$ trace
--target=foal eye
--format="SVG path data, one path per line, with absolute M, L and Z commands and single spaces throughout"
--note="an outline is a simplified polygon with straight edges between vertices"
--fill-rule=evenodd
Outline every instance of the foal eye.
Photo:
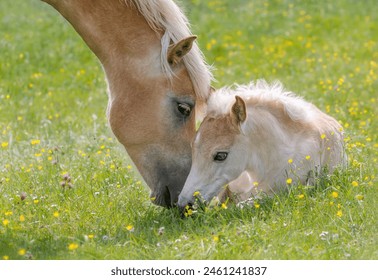
M 215 156 L 214 157 L 214 161 L 222 162 L 222 161 L 226 160 L 227 156 L 228 156 L 228 152 L 217 152 Z
M 188 117 L 190 115 L 191 111 L 191 106 L 185 103 L 178 103 L 177 108 L 180 113 L 186 117 Z

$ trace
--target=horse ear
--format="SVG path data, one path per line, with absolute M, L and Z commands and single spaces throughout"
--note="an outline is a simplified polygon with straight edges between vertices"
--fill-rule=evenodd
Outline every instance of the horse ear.
M 231 115 L 232 119 L 237 123 L 235 124 L 239 124 L 245 121 L 247 116 L 246 110 L 246 106 L 244 101 L 241 97 L 237 96 L 235 96 L 236 101 L 232 107 L 231 111 Z
M 169 46 L 167 55 L 168 63 L 173 66 L 178 64 L 181 60 L 191 49 L 193 45 L 193 43 L 196 39 L 198 37 L 194 35 L 183 39 L 176 43 Z

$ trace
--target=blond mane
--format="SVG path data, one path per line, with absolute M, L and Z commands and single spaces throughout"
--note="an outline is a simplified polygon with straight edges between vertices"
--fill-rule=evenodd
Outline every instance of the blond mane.
M 235 101 L 235 94 L 246 100 L 248 108 L 248 100 L 253 100 L 254 106 L 257 106 L 266 104 L 278 103 L 282 104 L 285 111 L 292 120 L 301 120 L 303 121 L 310 120 L 314 110 L 317 110 L 311 103 L 307 102 L 300 97 L 289 91 L 286 91 L 283 86 L 278 80 L 270 84 L 263 80 L 257 80 L 256 83 L 252 82 L 246 85 L 238 85 L 234 88 L 228 87 L 223 87 L 210 96 L 208 103 L 207 114 L 215 115 L 224 115 L 229 113 L 231 108 Z
M 162 48 L 161 55 L 161 60 L 162 70 L 164 74 L 171 78 L 175 75 L 174 74 L 168 62 L 167 55 L 168 48 L 171 42 L 175 43 L 182 39 L 192 35 L 190 28 L 189 30 L 190 25 L 188 20 L 179 7 L 172 0 L 148 0 L 125 0 L 127 5 L 128 4 L 134 5 L 144 17 L 151 28 L 156 32 L 163 31 L 164 33 L 161 39 L 161 44 Z M 192 49 L 188 54 L 184 56 L 183 61 L 193 84 L 196 95 L 201 99 L 208 99 L 209 91 L 210 84 L 213 78 L 209 65 L 206 64 L 203 54 L 196 43 L 194 43 Z

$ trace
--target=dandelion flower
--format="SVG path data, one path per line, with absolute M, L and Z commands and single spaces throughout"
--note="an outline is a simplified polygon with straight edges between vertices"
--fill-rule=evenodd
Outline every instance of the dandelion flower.
M 26 250 L 22 248 L 18 250 L 18 254 L 21 256 L 25 255 L 26 254 Z
M 25 216 L 24 215 L 20 215 L 19 220 L 20 222 L 24 222 L 25 220 Z
M 293 159 L 289 158 L 291 159 L 288 159 L 288 163 L 290 164 L 293 163 Z
M 298 197 L 299 199 L 303 199 L 305 197 L 304 194 L 299 194 Z
M 260 208 L 260 204 L 256 203 L 254 203 L 254 207 L 257 209 Z
M 305 158 L 306 160 L 310 160 L 311 158 L 310 154 L 309 156 L 308 154 Z
M 59 212 L 57 211 L 56 210 L 53 214 L 54 217 L 57 218 L 59 217 Z
M 260 184 L 257 182 L 253 182 L 253 186 L 256 187 Z
M 352 184 L 353 187 L 355 187 L 359 186 L 359 183 L 357 181 L 353 181 Z
M 4 219 L 2 223 L 3 223 L 4 226 L 7 226 L 9 224 L 9 220 L 8 219 Z
M 9 260 L 9 256 L 5 255 L 1 258 L 4 260 Z
M 356 199 L 361 201 L 362 200 L 364 199 L 364 196 L 360 194 L 359 194 L 355 196 Z
M 68 245 L 68 249 L 71 251 L 75 250 L 80 246 L 76 243 L 71 243 Z
M 40 144 L 40 140 L 36 139 L 32 139 L 34 140 L 31 140 L 31 145 L 36 145 Z
M 338 217 L 341 217 L 343 214 L 341 210 L 338 210 L 336 214 Z
M 11 211 L 6 211 L 5 214 L 5 216 L 9 216 L 13 215 L 13 212 Z
M 338 197 L 338 193 L 334 191 L 333 191 L 331 195 L 332 195 L 333 198 L 337 198 Z
M 9 144 L 8 142 L 2 142 L 1 145 L 2 148 L 7 148 Z
M 185 217 L 191 216 L 193 214 L 193 210 L 190 208 L 191 207 L 187 205 L 185 208 L 185 212 L 184 213 Z
M 128 225 L 127 224 L 126 229 L 131 232 L 134 231 L 134 226 L 132 225 Z
M 200 192 L 199 191 L 195 191 L 193 194 L 194 197 L 196 197 L 200 195 Z
M 220 241 L 219 240 L 219 236 L 218 235 L 214 235 L 213 237 L 213 241 L 216 242 Z
M 320 138 L 321 136 L 321 139 L 325 139 L 326 135 L 325 134 L 321 134 Z
M 222 203 L 221 206 L 222 209 L 227 209 L 227 207 L 226 203 Z
M 292 184 L 292 178 L 288 178 L 286 181 L 286 182 L 288 185 Z

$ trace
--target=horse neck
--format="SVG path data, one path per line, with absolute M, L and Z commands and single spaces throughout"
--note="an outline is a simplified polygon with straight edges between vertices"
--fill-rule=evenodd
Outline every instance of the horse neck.
M 259 177 L 263 178 L 269 174 L 269 170 L 274 169 L 275 164 L 280 164 L 280 159 L 285 158 L 286 154 L 288 151 L 286 148 L 292 139 L 294 131 L 292 128 L 293 122 L 284 112 L 279 112 L 277 108 L 270 108 L 268 103 L 268 107 L 262 106 L 248 106 L 248 117 L 245 124 L 242 125 L 242 129 L 248 140 L 249 150 L 249 156 L 248 169 Z
M 150 63 L 152 59 L 159 59 L 160 51 L 160 41 L 159 37 L 163 34 L 158 34 L 150 28 L 143 16 L 139 13 L 133 5 L 126 5 L 124 1 L 118 0 L 43 0 L 51 5 L 61 14 L 67 19 L 93 52 L 98 57 L 104 68 L 109 82 L 113 80 L 138 77 L 140 72 L 159 71 L 159 69 L 151 67 L 151 65 L 158 65 L 161 63 Z

